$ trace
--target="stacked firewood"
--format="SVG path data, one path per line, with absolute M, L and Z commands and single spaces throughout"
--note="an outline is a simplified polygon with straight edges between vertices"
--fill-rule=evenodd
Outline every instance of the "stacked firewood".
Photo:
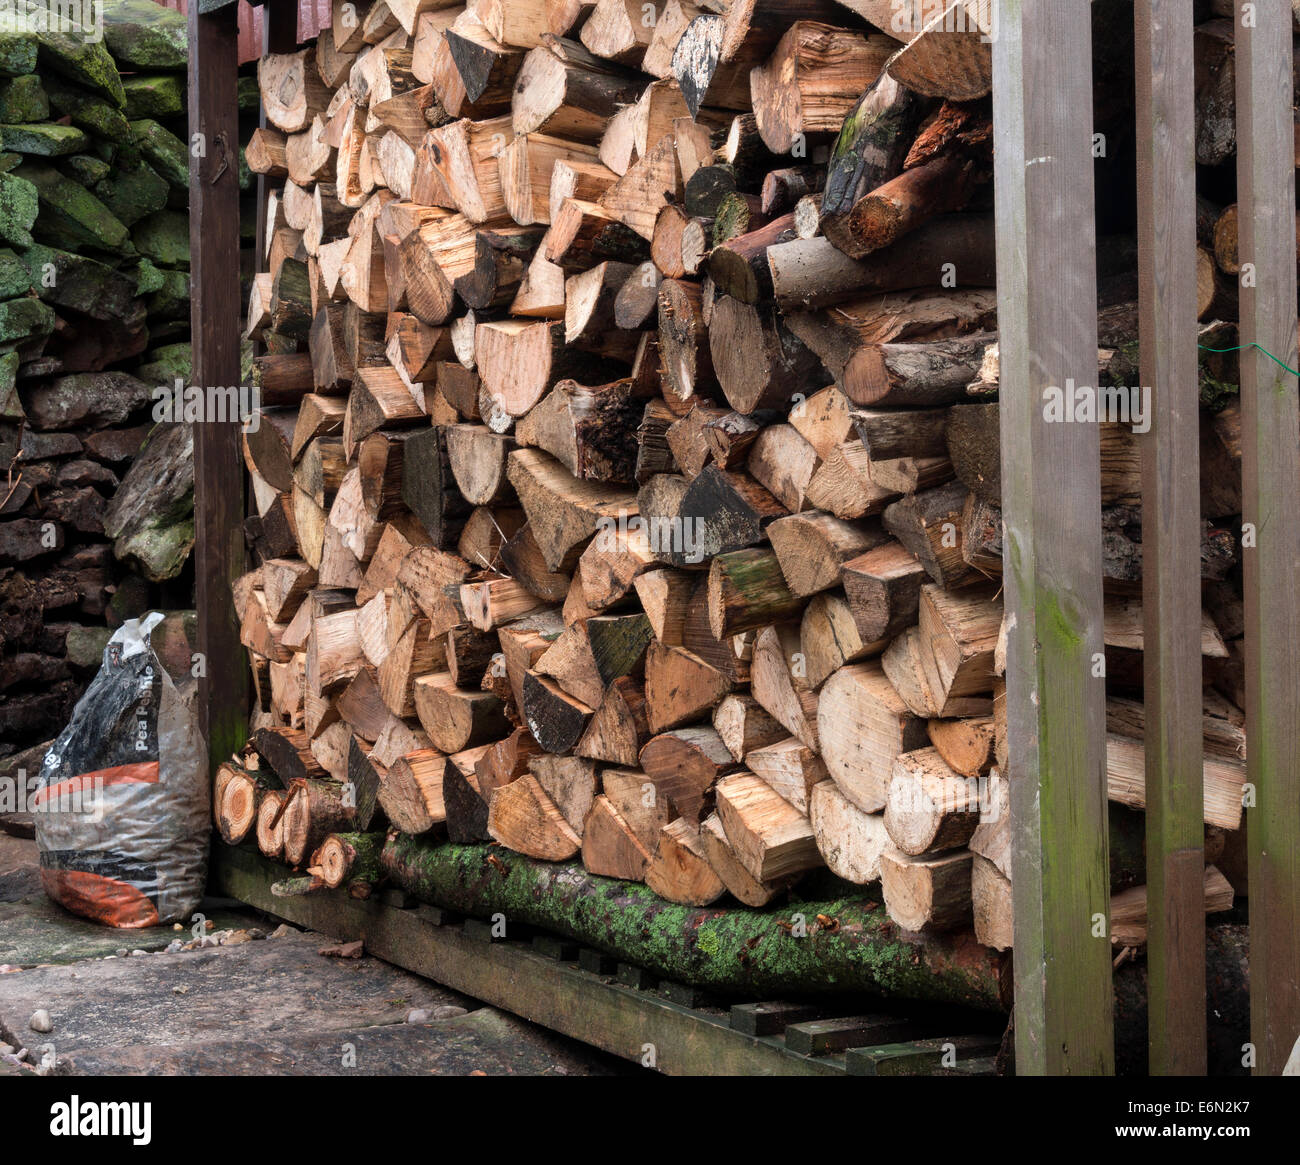
M 372 885 L 385 829 L 503 847 L 647 885 L 672 902 L 766 904 L 818 867 L 858 885 L 881 883 L 888 913 L 907 930 L 968 929 L 999 949 L 1011 943 L 999 574 L 1002 570 L 988 49 L 979 37 L 899 28 L 891 4 L 799 2 L 713 4 L 483 0 L 468 8 L 379 0 L 335 6 L 334 25 L 313 47 L 263 59 L 259 76 L 269 124 L 248 145 L 249 165 L 272 180 L 264 253 L 246 321 L 268 407 L 244 446 L 258 512 L 248 529 L 260 561 L 236 596 L 259 698 L 249 750 L 221 771 L 215 805 L 220 833 L 306 868 L 301 886 Z M 1140 473 L 1132 424 L 1102 426 L 1114 904 L 1127 946 L 1143 936 Z M 1205 522 L 1206 675 L 1227 677 L 1206 703 L 1207 856 L 1216 860 L 1241 821 L 1244 742 L 1226 641 L 1240 635 L 1234 535 Z M 1133 383 L 1137 329 L 1131 240 L 1106 248 L 1101 364 L 1111 384 Z M 1223 413 L 1206 427 L 1209 518 L 1234 514 L 1232 426 Z M 1233 889 L 1210 867 L 1206 907 L 1230 905 Z
M 185 113 L 187 42 L 184 17 L 147 0 L 121 0 L 83 11 L 103 25 L 83 30 L 68 25 L 84 8 L 35 6 L 30 20 L 15 20 L 9 8 L 0 42 L 0 411 L 0 740 L 1 756 L 56 737 L 100 662 L 110 628 L 155 606 L 191 607 L 190 585 L 182 576 L 193 540 L 191 442 L 187 425 L 159 424 L 154 390 L 190 380 L 188 138 Z

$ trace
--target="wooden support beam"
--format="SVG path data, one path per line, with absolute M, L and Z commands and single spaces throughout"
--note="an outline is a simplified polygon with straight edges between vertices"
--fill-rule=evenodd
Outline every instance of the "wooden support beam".
M 232 5 L 207 14 L 194 2 L 188 12 L 190 130 L 204 146 L 202 157 L 191 149 L 189 191 L 193 384 L 201 386 L 226 386 L 240 383 L 241 304 L 238 263 L 231 258 L 239 253 L 239 136 L 237 94 L 237 9 Z M 200 683 L 200 716 L 213 769 L 246 741 L 249 679 L 233 597 L 233 583 L 244 572 L 244 474 L 238 418 L 223 422 L 210 421 L 194 425 L 196 603 L 199 643 L 205 666 Z
M 1300 543 L 1300 509 L 1294 503 L 1295 483 L 1300 474 L 1296 378 L 1250 345 L 1256 344 L 1293 369 L 1297 367 L 1295 229 L 1292 106 L 1292 31 L 1286 0 L 1262 0 L 1253 7 L 1250 27 L 1243 27 L 1239 9 L 1235 30 L 1238 167 L 1239 259 L 1253 266 L 1254 280 L 1242 279 L 1240 291 L 1240 386 L 1242 410 L 1243 534 L 1255 543 L 1244 551 L 1245 654 L 1248 778 L 1256 800 L 1247 810 L 1251 915 L 1251 1025 L 1257 1075 L 1279 1075 L 1300 1032 L 1300 849 L 1295 840 L 1300 800 L 1300 598 L 1294 581 L 1296 548 Z
M 1206 1074 L 1203 776 L 1201 729 L 1199 415 L 1196 283 L 1193 16 L 1185 0 L 1140 0 L 1135 4 L 1138 161 L 1138 215 L 1141 383 L 1151 390 L 1151 429 L 1140 439 L 1142 468 L 1146 833 L 1148 928 L 1148 999 L 1150 1070 L 1154 1076 Z
M 1042 394 L 1050 386 L 1097 385 L 1096 279 L 1091 134 L 1092 91 L 1090 6 L 1071 0 L 1039 0 L 1005 7 L 993 50 L 999 334 L 1003 359 L 1001 423 L 1007 624 L 1007 677 L 1015 923 L 1016 1061 L 1020 1074 L 1108 1074 L 1113 1071 L 1111 955 L 1104 925 L 1108 910 L 1107 819 L 1104 753 L 1104 680 L 1096 675 L 1094 655 L 1102 651 L 1102 621 L 1099 432 L 1093 424 L 1048 422 Z

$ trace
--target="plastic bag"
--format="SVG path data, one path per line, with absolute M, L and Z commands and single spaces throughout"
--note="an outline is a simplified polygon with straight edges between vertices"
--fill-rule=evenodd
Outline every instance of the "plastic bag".
M 72 912 L 113 927 L 138 928 L 186 919 L 198 905 L 205 885 L 209 826 L 209 793 L 207 753 L 194 710 L 182 698 L 151 644 L 151 632 L 165 616 L 157 612 L 119 627 L 107 644 L 100 670 L 77 705 L 69 723 L 46 756 L 32 801 L 44 891 Z

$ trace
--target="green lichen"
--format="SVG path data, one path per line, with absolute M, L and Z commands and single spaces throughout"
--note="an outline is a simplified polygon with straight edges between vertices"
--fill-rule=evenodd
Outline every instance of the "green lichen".
M 76 183 L 64 177 L 48 164 L 30 159 L 16 170 L 17 175 L 35 185 L 40 201 L 41 213 L 35 228 L 37 234 L 45 241 L 64 250 L 76 250 L 82 245 L 126 254 L 133 251 L 126 226 L 118 219 L 92 194 Z
M 61 160 L 58 164 L 61 172 L 70 179 L 83 186 L 92 187 L 108 175 L 111 169 L 107 162 L 88 154 L 75 154 Z
M 10 79 L 0 84 L 0 123 L 15 124 L 39 122 L 48 118 L 50 113 L 49 101 L 39 77 L 31 74 Z
M 36 39 L 31 33 L 8 31 L 0 32 L 0 75 L 16 76 L 34 73 L 37 64 L 38 48 Z
M 119 164 L 113 171 L 94 186 L 94 194 L 128 227 L 167 206 L 169 184 L 141 160 L 132 165 Z
M 125 108 L 125 97 L 120 76 L 115 63 L 102 42 L 90 40 L 77 33 L 48 30 L 38 33 L 38 59 L 44 67 L 105 98 L 119 109 Z
M 147 118 L 130 122 L 133 142 L 150 166 L 176 190 L 187 192 L 189 177 L 189 155 L 185 143 L 155 120 Z
M 104 6 L 104 38 L 109 51 L 118 62 L 132 70 L 185 70 L 188 58 L 188 39 L 186 18 L 176 12 L 159 6 L 151 0 L 116 0 Z
M 167 117 L 180 115 L 184 112 L 186 89 L 184 76 L 176 74 L 148 75 L 138 74 L 123 78 L 123 83 L 126 100 L 126 116 L 131 119 Z
M 73 124 L 108 143 L 119 144 L 129 141 L 131 133 L 128 121 L 120 109 L 102 98 L 52 77 L 43 77 L 44 87 L 51 107 L 58 114 L 69 117 Z
M 38 191 L 32 183 L 13 173 L 6 171 L 0 174 L 0 239 L 19 247 L 29 246 L 32 242 L 31 229 L 37 218 L 39 207 Z
M 75 127 L 51 123 L 6 125 L 3 130 L 5 146 L 20 153 L 48 157 L 75 154 L 88 147 L 88 140 L 83 131 Z
M 160 211 L 137 224 L 133 230 L 132 237 L 138 252 L 161 267 L 188 267 L 190 258 L 188 217 L 173 211 Z

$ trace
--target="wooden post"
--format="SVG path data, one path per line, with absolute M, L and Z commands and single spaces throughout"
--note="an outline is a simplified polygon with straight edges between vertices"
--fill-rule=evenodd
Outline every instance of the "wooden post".
M 1300 805 L 1300 603 L 1295 580 L 1300 514 L 1295 497 L 1300 471 L 1300 422 L 1296 377 L 1250 346 L 1255 343 L 1292 368 L 1298 367 L 1293 154 L 1291 9 L 1286 0 L 1262 0 L 1249 8 L 1250 27 L 1236 17 L 1238 184 L 1241 275 L 1240 317 L 1243 472 L 1243 532 L 1248 790 L 1255 799 L 1246 809 L 1251 915 L 1251 1019 L 1256 1073 L 1279 1075 L 1300 1032 L 1300 846 L 1296 842 Z
M 1150 391 L 1151 426 L 1141 439 L 1142 470 L 1146 832 L 1148 925 L 1149 1071 L 1154 1075 L 1204 1075 L 1206 1070 L 1204 868 L 1200 626 L 1199 419 L 1196 283 L 1193 22 L 1186 0 L 1139 0 L 1135 6 L 1138 161 L 1138 213 L 1141 385 Z
M 238 186 L 237 55 L 237 7 L 233 2 L 220 7 L 191 0 L 187 16 L 190 50 L 188 78 L 191 144 L 190 177 L 192 384 L 211 387 L 238 385 L 240 380 L 239 190 Z M 249 678 L 233 602 L 232 583 L 244 569 L 244 481 L 238 420 L 219 422 L 210 419 L 194 425 L 196 603 L 205 674 L 200 683 L 200 714 L 213 768 L 242 745 L 247 735 Z
M 1091 116 L 1090 5 L 1082 0 L 1004 0 L 993 46 L 998 300 L 1002 389 L 1001 419 L 1011 810 L 1012 817 L 1017 1071 L 1023 1074 L 1106 1074 L 1113 1071 L 1111 956 L 1107 935 L 1108 877 L 1104 710 L 1101 564 L 1099 431 L 1094 423 L 1048 421 L 1044 390 L 1098 385 Z

